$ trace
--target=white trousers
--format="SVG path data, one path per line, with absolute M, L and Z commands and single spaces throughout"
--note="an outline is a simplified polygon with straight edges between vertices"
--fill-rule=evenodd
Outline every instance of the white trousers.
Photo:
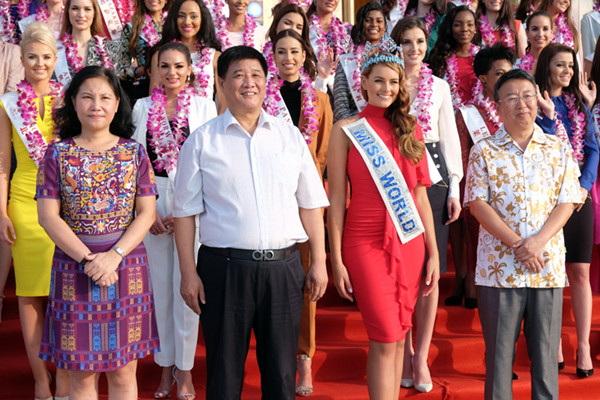
M 173 234 L 153 235 L 149 232 L 143 241 L 147 250 L 150 275 L 153 289 L 157 323 L 161 350 L 154 355 L 154 360 L 159 366 L 164 367 L 175 365 L 178 369 L 186 371 L 193 368 L 198 335 L 199 317 L 185 303 L 180 293 L 181 276 L 179 266 L 178 255 Z M 158 214 L 164 217 L 172 213 L 173 199 L 173 186 L 167 177 L 156 177 L 156 182 L 159 194 L 156 205 Z

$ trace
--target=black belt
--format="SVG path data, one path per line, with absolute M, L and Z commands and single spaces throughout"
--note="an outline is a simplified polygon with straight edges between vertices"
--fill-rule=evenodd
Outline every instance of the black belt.
M 221 248 L 202 245 L 200 249 L 205 249 L 211 253 L 235 259 L 255 261 L 279 261 L 287 258 L 297 250 L 297 244 L 284 249 L 264 250 L 249 250 L 230 248 Z

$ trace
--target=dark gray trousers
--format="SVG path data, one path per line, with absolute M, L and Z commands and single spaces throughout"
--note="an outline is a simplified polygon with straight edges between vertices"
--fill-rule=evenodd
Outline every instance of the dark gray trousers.
M 479 312 L 486 349 L 486 357 L 485 400 L 509 400 L 513 398 L 512 389 L 512 369 L 515 357 L 515 346 L 520 333 L 522 320 L 528 353 L 531 363 L 532 399 L 559 399 L 557 359 L 562 319 L 562 304 L 563 288 L 498 288 L 478 286 Z

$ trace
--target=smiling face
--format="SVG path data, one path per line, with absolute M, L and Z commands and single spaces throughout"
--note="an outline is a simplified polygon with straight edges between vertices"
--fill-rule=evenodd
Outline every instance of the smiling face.
M 504 0 L 484 0 L 484 4 L 487 11 L 494 12 L 499 12 L 503 6 Z
M 230 16 L 234 16 L 242 14 L 246 14 L 249 3 L 249 0 L 227 0 L 227 3 L 229 7 Z
M 158 12 L 162 12 L 162 11 L 165 6 L 166 2 L 166 0 L 144 0 L 144 4 L 146 8 L 150 14 Z
M 42 43 L 36 42 L 31 42 L 24 47 L 21 59 L 26 80 L 31 83 L 50 80 L 56 64 L 57 57 L 50 47 Z
M 452 33 L 454 38 L 458 43 L 460 45 L 471 43 L 475 35 L 476 31 L 475 19 L 472 13 L 467 11 L 462 11 L 457 13 L 452 24 Z
M 79 120 L 82 126 L 82 131 L 93 132 L 103 131 L 108 129 L 118 109 L 119 102 L 112 88 L 105 78 L 98 77 L 86 79 L 79 88 L 78 92 L 72 100 L 76 112 Z
M 158 63 L 161 82 L 164 86 L 166 90 L 180 91 L 184 88 L 188 79 L 192 72 L 192 69 L 187 60 L 185 55 L 179 51 L 175 50 L 165 50 L 160 56 Z
M 366 94 L 366 98 L 369 104 L 382 108 L 388 108 L 396 99 L 398 95 L 400 87 L 400 77 L 398 72 L 392 68 L 384 64 L 380 63 L 375 65 L 368 76 L 362 75 L 361 80 L 361 86 Z
M 315 0 L 316 8 L 319 15 L 324 15 L 333 13 L 337 8 L 339 4 L 340 0 Z
M 427 41 L 424 33 L 420 28 L 416 27 L 402 32 L 402 39 L 401 41 L 403 57 L 406 67 L 411 66 L 418 65 L 420 66 L 427 52 Z
M 378 43 L 381 39 L 385 31 L 385 18 L 382 12 L 378 10 L 373 10 L 368 12 L 365 18 L 364 25 L 364 33 L 366 41 L 373 43 Z
M 553 35 L 551 21 L 548 17 L 543 15 L 539 15 L 530 20 L 526 30 L 527 37 L 532 49 L 540 51 L 548 45 L 551 41 Z
M 279 70 L 279 76 L 283 79 L 289 82 L 293 82 L 299 79 L 299 72 L 306 58 L 306 54 L 302 47 L 302 44 L 294 38 L 290 37 L 285 37 L 277 41 L 274 51 L 274 60 L 276 65 Z
M 260 112 L 264 100 L 266 89 L 266 76 L 258 60 L 254 59 L 245 59 L 232 62 L 228 69 L 224 79 L 219 77 L 218 79 L 221 90 L 225 97 L 229 108 L 235 116 L 237 113 Z
M 91 27 L 94 20 L 94 8 L 93 4 L 91 0 L 71 0 L 68 12 L 69 20 L 74 30 L 83 31 L 90 30 Z
M 304 21 L 303 17 L 299 14 L 294 12 L 291 12 L 284 15 L 280 20 L 277 25 L 276 30 L 276 34 L 284 30 L 290 29 L 295 31 L 302 36 L 302 32 L 304 25 Z
M 519 79 L 515 79 L 507 81 L 503 84 L 498 93 L 500 102 L 496 103 L 497 111 L 503 122 L 508 132 L 517 132 L 523 130 L 533 130 L 533 126 L 537 112 L 537 108 L 536 89 L 532 83 L 527 80 Z
M 190 39 L 195 37 L 199 32 L 201 25 L 201 13 L 200 8 L 195 1 L 186 1 L 181 6 L 177 16 L 177 24 L 178 30 L 181 35 L 182 39 Z
M 569 52 L 559 52 L 551 60 L 549 65 L 550 71 L 550 85 L 552 89 L 560 89 L 568 87 L 574 74 L 574 62 L 572 54 Z
M 571 4 L 570 0 L 554 0 L 549 10 L 551 15 L 557 13 L 565 13 L 569 8 Z

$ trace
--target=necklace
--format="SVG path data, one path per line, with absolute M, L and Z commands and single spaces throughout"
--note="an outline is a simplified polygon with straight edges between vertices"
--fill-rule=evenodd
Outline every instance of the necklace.
M 150 47 L 154 46 L 161 38 L 161 34 L 162 30 L 161 28 L 165 21 L 167 15 L 167 11 L 163 11 L 162 16 L 162 24 L 159 26 L 155 23 L 152 17 L 148 14 L 145 15 L 144 23 L 142 27 L 142 31 L 147 42 Z
M 428 33 L 430 33 L 432 28 L 436 21 L 439 15 L 438 16 L 437 12 L 432 8 L 429 9 L 424 18 L 425 20 L 424 24 Z M 412 16 L 416 16 L 417 12 L 417 8 L 413 8 L 406 13 L 405 17 Z
M 414 101 L 414 104 L 419 124 L 421 126 L 424 138 L 428 138 L 429 134 L 431 131 L 431 119 L 429 109 L 433 103 L 431 100 L 433 92 L 433 87 L 434 81 L 432 71 L 428 68 L 428 64 L 422 63 L 419 73 L 419 79 L 417 85 L 417 95 Z
M 572 32 L 569 27 L 565 14 L 561 14 L 557 17 L 556 23 L 558 30 L 559 34 L 554 36 L 553 42 L 560 43 L 572 48 L 574 47 L 574 36 Z
M 217 24 L 218 30 L 217 34 L 218 38 L 222 45 L 222 49 L 223 51 L 233 46 L 228 36 L 230 24 L 230 20 L 222 15 L 218 18 Z M 256 28 L 257 24 L 253 17 L 246 13 L 245 16 L 245 27 L 243 33 L 243 44 L 246 46 L 255 47 L 254 39 L 254 35 Z
M 44 155 L 48 146 L 48 144 L 36 124 L 37 116 L 39 110 L 35 103 L 36 95 L 34 90 L 30 83 L 26 80 L 21 80 L 16 87 L 16 91 L 18 96 L 17 101 L 17 105 L 20 110 L 25 128 L 34 127 L 36 128 L 26 130 L 25 137 L 25 146 L 28 150 L 30 157 L 38 166 Z M 47 96 L 51 97 L 51 103 L 55 100 L 62 88 L 62 84 L 54 81 L 50 81 L 50 92 Z M 56 135 L 50 142 L 52 143 L 58 140 Z M 41 96 L 39 102 L 44 101 Z
M 534 60 L 533 56 L 529 53 L 526 53 L 522 58 L 518 60 L 516 64 L 517 68 L 519 68 L 529 72 L 531 71 L 533 66 Z
M 482 37 L 485 46 L 489 47 L 493 46 L 497 42 L 495 37 L 493 33 L 493 29 L 487 17 L 483 14 L 482 14 L 479 21 L 480 23 L 480 30 Z M 508 24 L 503 24 L 500 26 L 501 32 L 501 41 L 505 46 L 509 48 L 514 49 L 515 46 L 514 33 L 510 28 Z
M 568 110 L 568 117 L 572 122 L 572 132 L 570 140 L 567 134 L 563 123 L 559 120 L 562 130 L 557 127 L 556 134 L 566 142 L 570 142 L 573 152 L 573 158 L 576 162 L 580 162 L 583 158 L 583 151 L 585 128 L 586 130 L 585 121 L 585 114 L 577 108 L 575 95 L 563 91 L 562 96 Z
M 322 29 L 320 17 L 316 13 L 311 15 L 310 20 L 311 29 L 316 35 L 317 48 L 316 53 L 319 60 L 323 60 L 329 58 L 329 47 L 326 32 Z M 343 45 L 346 41 L 346 37 L 347 35 L 341 22 L 337 17 L 332 16 L 331 21 L 331 39 L 334 49 L 334 62 L 338 59 L 340 55 L 344 53 Z M 331 74 L 335 72 L 333 68 Z
M 17 44 L 15 36 L 16 31 L 15 26 L 12 22 L 10 11 L 10 0 L 0 0 L 0 18 L 2 22 L 2 40 L 8 43 Z
M 65 33 L 63 36 L 62 40 L 65 47 L 65 52 L 67 60 L 72 69 L 74 75 L 84 67 L 82 58 L 77 55 L 77 44 L 73 42 L 72 35 Z M 102 67 L 113 69 L 113 64 L 110 56 L 105 48 L 103 38 L 97 35 L 94 35 L 91 40 L 94 40 L 95 46 L 100 56 Z
M 473 104 L 478 107 L 484 110 L 486 114 L 485 120 L 492 123 L 494 128 L 494 132 L 489 133 L 493 134 L 501 127 L 502 123 L 495 106 L 493 102 L 489 98 L 485 96 L 485 91 L 482 83 L 478 79 L 473 89 Z
M 195 88 L 199 96 L 206 98 L 208 98 L 207 90 L 209 85 L 210 75 L 206 70 L 208 66 L 212 64 L 212 54 L 211 49 L 198 42 L 196 44 L 196 50 L 200 57 L 195 69 L 196 75 Z
M 447 62 L 447 67 L 445 80 L 446 80 L 450 87 L 454 109 L 456 110 L 465 104 L 462 99 L 459 90 L 458 66 L 456 53 L 453 53 Z M 475 57 L 475 56 L 479 50 L 479 47 L 471 43 L 469 52 L 471 57 Z
M 163 85 L 161 85 L 153 90 L 151 98 L 152 102 L 149 112 L 149 117 L 146 125 L 150 138 L 149 142 L 153 149 L 157 157 L 154 162 L 155 168 L 159 171 L 166 170 L 169 174 L 176 168 L 178 156 L 182 145 L 186 139 L 183 129 L 188 126 L 188 118 L 193 90 L 188 84 L 184 89 L 180 91 L 177 97 L 176 109 L 173 119 L 173 130 L 171 133 L 165 111 L 166 107 L 166 96 Z

